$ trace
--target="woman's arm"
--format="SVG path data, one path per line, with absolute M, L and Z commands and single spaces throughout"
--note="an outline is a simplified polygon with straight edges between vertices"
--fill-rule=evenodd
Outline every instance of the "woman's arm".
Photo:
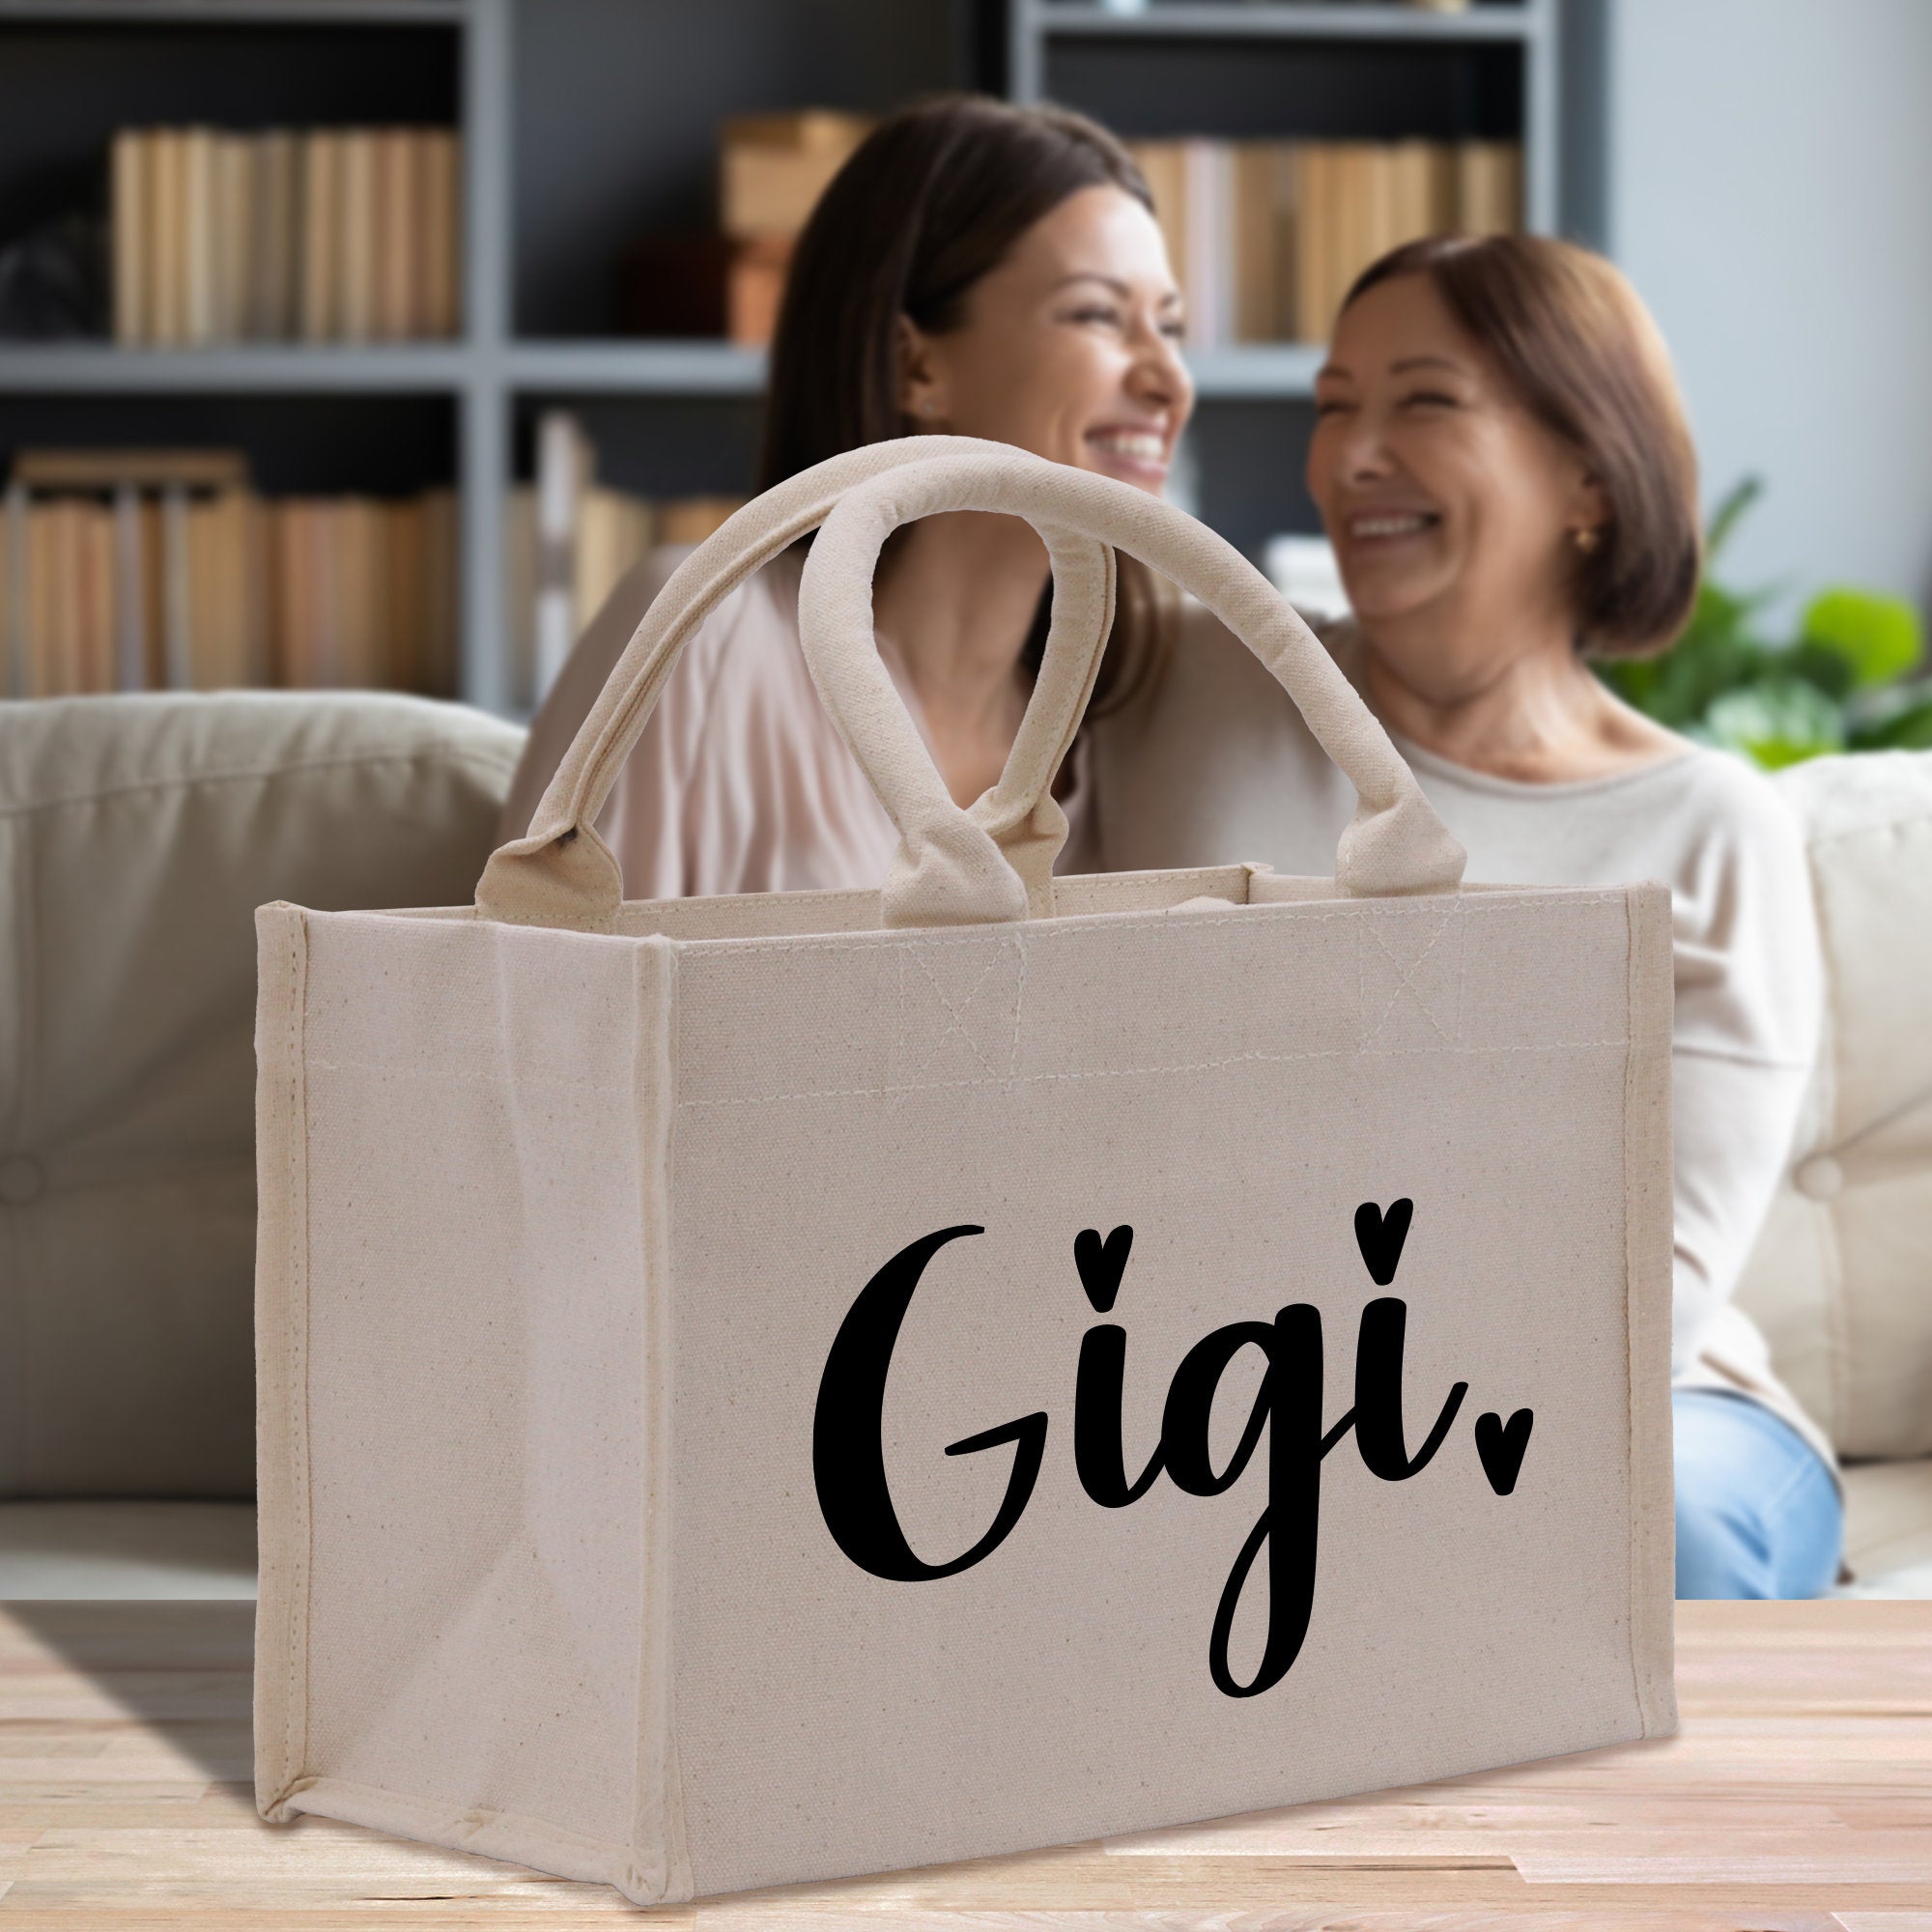
M 1711 1314 L 1728 1301 L 1758 1236 L 1791 1150 L 1817 1050 L 1823 990 L 1821 959 L 1805 853 L 1798 825 L 1767 781 L 1739 767 L 1726 782 L 1710 825 L 1690 850 L 1680 877 L 1672 881 L 1676 967 L 1673 1086 L 1676 1263 L 1673 1307 L 1673 1370 L 1688 1368 Z

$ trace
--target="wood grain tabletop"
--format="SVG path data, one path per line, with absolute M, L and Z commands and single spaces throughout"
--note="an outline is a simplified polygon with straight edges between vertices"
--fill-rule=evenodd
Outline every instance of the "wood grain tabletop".
M 1932 1603 L 1841 1602 L 1689 1605 L 1678 1608 L 1679 1735 L 1437 1783 L 1129 1837 L 880 1878 L 798 1887 L 642 1913 L 611 1891 L 311 1817 L 279 1829 L 261 1824 L 250 1804 L 249 1690 L 253 1605 L 235 1602 L 0 1605 L 0 1932 L 53 1926 L 115 1932 L 333 1932 L 536 1926 L 554 1932 L 631 1918 L 703 1932 L 1932 1932 Z

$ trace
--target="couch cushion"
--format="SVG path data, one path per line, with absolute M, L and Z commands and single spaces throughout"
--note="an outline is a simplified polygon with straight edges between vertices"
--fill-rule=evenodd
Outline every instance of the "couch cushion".
M 323 909 L 449 903 L 468 899 L 489 850 L 523 734 L 478 712 L 399 696 L 267 694 L 107 696 L 0 705 L 0 1496 L 247 1496 L 252 1491 L 253 1019 L 255 906 L 282 896 Z
M 1932 753 L 1889 753 L 1815 759 L 1779 774 L 1778 784 L 1804 825 L 1826 959 L 1828 988 L 1823 1043 L 1798 1148 L 1737 1295 L 1767 1334 L 1777 1371 L 1845 1457 L 1915 1458 L 1932 1453 Z
M 1856 1463 L 1846 1467 L 1845 1561 L 1861 1583 L 1867 1583 L 1925 1573 L 1925 1582 L 1932 1586 L 1932 1460 L 1921 1458 L 1882 1463 Z

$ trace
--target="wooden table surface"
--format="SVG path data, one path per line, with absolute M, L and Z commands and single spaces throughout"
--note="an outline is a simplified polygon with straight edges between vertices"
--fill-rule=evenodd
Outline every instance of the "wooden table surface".
M 37 1927 L 293 1932 L 539 1925 L 551 1932 L 636 1918 L 703 1932 L 810 1932 L 904 1926 L 952 1932 L 1932 1932 L 1932 1603 L 1681 1605 L 1678 1629 L 1679 1736 L 1407 1789 L 1144 1835 L 881 1878 L 748 1894 L 643 1915 L 610 1891 L 315 1818 L 267 1828 L 249 1803 L 250 1603 L 22 1604 L 0 1607 L 0 1932 Z

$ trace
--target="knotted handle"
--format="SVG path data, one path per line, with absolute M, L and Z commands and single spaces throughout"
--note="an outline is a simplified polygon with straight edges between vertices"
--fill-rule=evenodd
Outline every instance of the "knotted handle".
M 886 925 L 924 925 L 1015 920 L 1051 911 L 1050 866 L 1066 828 L 1047 787 L 1083 714 L 1112 614 L 1111 550 L 1125 551 L 1194 594 L 1255 651 L 1296 703 L 1317 739 L 1357 788 L 1359 807 L 1338 848 L 1337 881 L 1351 896 L 1452 891 L 1461 879 L 1463 857 L 1391 743 L 1326 651 L 1262 575 L 1223 540 L 1179 511 L 1129 486 L 976 439 L 914 438 L 854 451 L 806 471 L 741 510 L 678 568 L 645 617 L 567 753 L 526 836 L 493 855 L 477 892 L 487 917 L 609 930 L 621 903 L 621 871 L 590 826 L 692 629 L 738 581 L 820 522 L 824 525 L 801 582 L 801 639 L 815 687 L 902 837 L 881 901 Z M 1045 540 L 1055 567 L 1055 615 L 1036 692 L 999 784 L 966 811 L 952 803 L 878 655 L 871 629 L 871 580 L 885 538 L 903 522 L 956 509 L 1021 515 Z
M 678 566 L 652 602 L 561 760 L 523 837 L 503 843 L 488 862 L 475 893 L 478 911 L 496 921 L 596 930 L 612 929 L 622 901 L 622 868 L 593 825 L 691 634 L 741 581 L 819 526 L 846 489 L 885 470 L 952 457 L 980 457 L 995 446 L 978 439 L 922 436 L 874 444 L 835 457 L 776 486 L 736 512 Z M 1076 728 L 1094 679 L 1091 664 L 1083 679 L 1051 679 L 1072 707 L 1061 729 L 1037 700 L 1030 706 L 1001 783 L 974 809 L 1022 876 L 1045 882 L 1065 832 L 1065 820 L 1044 787 Z M 1055 606 L 1041 673 L 1067 656 L 1095 660 L 1113 620 L 1112 553 L 1056 535 L 1047 539 L 1056 573 Z M 1017 771 L 1046 769 L 1037 797 L 1015 781 Z M 1091 639 L 1078 636 L 1074 617 L 1094 627 Z
M 1318 740 L 1355 784 L 1361 803 L 1338 849 L 1337 879 L 1346 893 L 1360 895 L 1455 890 L 1465 860 L 1381 728 L 1324 648 L 1261 574 L 1226 542 L 1181 512 L 1125 484 L 995 445 L 980 453 L 899 468 L 851 488 L 827 517 L 805 569 L 800 591 L 801 642 L 822 700 L 903 836 L 884 886 L 881 918 L 886 926 L 921 926 L 1016 919 L 1050 899 L 1050 879 L 1013 877 L 1012 854 L 991 836 L 1044 791 L 1086 705 L 1098 651 L 1043 662 L 1028 718 L 1052 722 L 1036 738 L 1024 726 L 1000 785 L 965 813 L 953 805 L 903 708 L 871 639 L 871 582 L 883 543 L 899 525 L 948 511 L 996 511 L 1026 518 L 1056 552 L 1082 537 L 1136 556 L 1200 599 L 1255 651 L 1295 701 Z M 1093 611 L 1082 609 L 1074 633 L 1092 635 Z M 1065 575 L 1056 572 L 1056 607 L 1066 592 Z

